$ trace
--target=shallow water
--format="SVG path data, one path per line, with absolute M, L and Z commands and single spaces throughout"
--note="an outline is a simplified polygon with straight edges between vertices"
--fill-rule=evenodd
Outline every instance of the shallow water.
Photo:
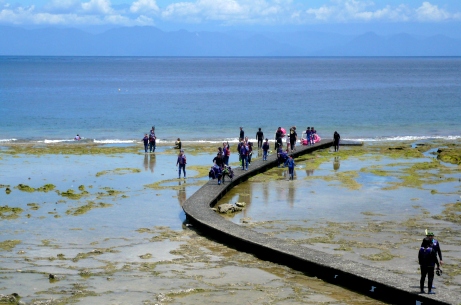
M 461 285 L 459 270 L 461 239 L 461 223 L 444 220 L 449 204 L 459 203 L 461 192 L 461 167 L 440 162 L 440 167 L 417 171 L 413 179 L 404 180 L 412 175 L 408 169 L 414 165 L 433 162 L 433 155 L 423 154 L 421 158 L 393 158 L 374 153 L 365 155 L 336 157 L 328 153 L 321 153 L 327 160 L 312 170 L 312 159 L 297 162 L 294 181 L 288 179 L 287 168 L 274 168 L 263 174 L 254 177 L 234 188 L 220 200 L 220 204 L 240 202 L 246 202 L 243 212 L 222 216 L 227 220 L 272 236 L 291 240 L 295 243 L 369 265 L 385 268 L 414 280 L 417 288 L 419 276 L 416 258 L 426 228 L 435 231 L 445 250 L 443 255 L 446 269 L 452 274 L 443 279 L 436 279 L 438 286 L 440 280 L 450 289 L 458 289 Z M 378 174 L 380 170 L 386 174 Z
M 25 210 L 15 218 L 7 218 L 4 213 L 0 222 L 0 263 L 1 269 L 0 294 L 18 293 L 28 305 L 34 301 L 55 299 L 65 304 L 198 304 L 204 303 L 235 304 L 236 299 L 256 304 L 317 304 L 321 302 L 332 304 L 377 304 L 375 301 L 304 275 L 291 269 L 260 260 L 246 253 L 241 253 L 196 234 L 193 229 L 185 226 L 185 217 L 180 204 L 209 179 L 198 175 L 198 170 L 188 170 L 188 180 L 177 179 L 175 151 L 162 147 L 154 154 L 66 155 L 1 155 L 0 194 L 1 206 L 20 207 Z M 188 166 L 208 166 L 214 154 L 205 152 L 188 155 Z M 14 188 L 21 183 L 37 188 L 49 183 L 55 185 L 57 189 L 47 192 L 27 192 Z M 77 199 L 71 199 L 56 193 L 72 190 L 79 194 L 81 184 L 88 193 Z M 18 240 L 18 244 L 8 249 L 5 241 Z M 93 206 L 78 214 L 79 209 L 92 202 Z M 163 182 L 154 188 L 147 186 L 156 182 Z M 7 186 L 11 189 L 10 195 L 5 192 Z M 55 275 L 55 279 L 49 280 L 49 274 Z

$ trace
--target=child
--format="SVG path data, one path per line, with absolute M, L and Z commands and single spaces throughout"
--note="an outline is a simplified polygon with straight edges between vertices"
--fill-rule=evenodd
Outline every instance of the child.
M 143 142 L 145 151 L 146 154 L 148 150 L 148 148 L 149 138 L 147 134 L 146 133 L 143 139 L 142 138 Z
M 269 147 L 268 139 L 266 137 L 264 144 L 262 145 L 263 153 L 263 161 L 267 161 L 267 158 Z
M 287 162 L 288 167 L 289 171 L 289 179 L 293 180 L 294 178 L 294 171 L 295 163 L 293 157 L 290 155 Z

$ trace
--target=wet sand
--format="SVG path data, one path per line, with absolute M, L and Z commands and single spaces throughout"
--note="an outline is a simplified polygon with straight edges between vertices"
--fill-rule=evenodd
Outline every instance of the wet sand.
M 285 267 L 259 260 L 251 255 L 239 252 L 197 234 L 187 225 L 180 205 L 205 182 L 217 144 L 203 144 L 186 148 L 188 179 L 177 179 L 176 151 L 167 146 L 159 147 L 155 154 L 144 154 L 138 146 L 107 146 L 49 145 L 45 147 L 5 146 L 0 151 L 1 178 L 0 182 L 1 222 L 0 260 L 1 264 L 0 294 L 19 293 L 22 302 L 46 301 L 50 304 L 195 304 L 206 302 L 222 304 L 248 303 L 263 304 L 377 304 L 376 301 L 309 277 Z M 395 247 L 408 248 L 408 256 L 413 258 L 409 267 L 416 275 L 415 250 L 410 248 L 417 244 L 422 230 L 417 224 L 408 244 L 401 242 L 413 222 L 426 221 L 432 215 L 443 215 L 443 205 L 416 198 L 424 198 L 419 189 L 405 187 L 396 198 L 408 198 L 411 203 L 406 214 L 400 210 L 390 213 L 381 206 L 396 199 L 372 197 L 379 187 L 367 187 L 360 204 L 352 208 L 359 197 L 347 177 L 329 181 L 326 172 L 335 171 L 328 159 L 296 170 L 296 181 L 286 182 L 282 169 L 276 169 L 268 175 L 261 175 L 234 189 L 229 200 L 249 201 L 248 207 L 229 221 L 249 220 L 248 226 L 259 231 L 291 239 L 303 246 L 313 247 L 349 258 L 370 261 L 359 251 L 370 251 L 369 255 L 386 251 L 378 247 L 362 247 L 338 240 L 368 240 L 367 246 L 392 237 L 392 255 L 397 253 Z M 459 247 L 459 241 L 440 230 L 441 226 L 434 227 L 445 251 L 447 268 L 459 262 L 453 255 Z M 364 167 L 359 163 L 374 159 L 364 155 L 357 158 L 341 156 L 340 171 L 351 172 Z M 338 206 L 328 207 L 329 196 L 345 205 L 347 221 L 337 216 Z M 404 265 L 408 257 L 394 257 L 388 261 L 373 259 L 372 263 Z M 430 185 L 441 192 L 430 196 L 449 197 L 452 193 L 439 185 Z M 366 204 L 373 200 L 381 203 L 372 209 Z M 460 232 L 450 221 L 450 232 Z M 337 249 L 342 243 L 351 248 Z M 455 189 L 459 190 L 459 184 L 452 180 Z M 230 160 L 238 159 L 234 152 Z M 397 209 L 398 204 L 391 204 L 392 209 Z M 450 172 L 455 177 L 460 172 Z M 436 225 L 442 220 L 432 220 Z M 324 236 L 331 237 L 327 243 Z M 304 217 L 290 217 L 294 214 Z
M 246 202 L 244 211 L 231 215 L 226 214 L 225 218 L 262 233 L 289 240 L 298 245 L 326 252 L 342 258 L 382 268 L 408 277 L 411 281 L 408 285 L 418 291 L 420 275 L 417 254 L 426 228 L 435 233 L 442 246 L 444 261 L 444 276 L 435 278 L 435 284 L 457 292 L 461 286 L 460 252 L 461 212 L 461 167 L 455 162 L 451 163 L 439 160 L 444 154 L 436 154 L 439 149 L 451 152 L 451 157 L 459 155 L 461 144 L 449 142 L 409 143 L 369 144 L 362 148 L 342 147 L 339 153 L 325 150 L 298 160 L 294 181 L 288 181 L 286 168 L 275 168 L 238 186 L 221 199 L 220 203 Z M 447 157 L 445 161 L 454 160 Z

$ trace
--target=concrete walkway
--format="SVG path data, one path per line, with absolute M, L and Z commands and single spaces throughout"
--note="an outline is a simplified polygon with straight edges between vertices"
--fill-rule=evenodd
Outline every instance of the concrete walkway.
M 457 299 L 460 295 L 445 289 L 437 289 L 437 295 L 419 294 L 419 283 L 394 273 L 390 270 L 381 269 L 351 261 L 339 259 L 333 255 L 292 244 L 282 239 L 268 236 L 246 228 L 226 220 L 211 209 L 230 189 L 253 176 L 264 172 L 271 168 L 277 166 L 276 154 L 269 156 L 267 161 L 258 160 L 252 162 L 248 171 L 234 169 L 235 176 L 232 183 L 228 182 L 224 185 L 218 185 L 216 180 L 211 180 L 184 202 L 183 208 L 189 222 L 195 226 L 201 233 L 230 246 L 242 251 L 254 254 L 259 258 L 281 264 L 303 272 L 309 276 L 314 276 L 330 283 L 338 285 L 382 301 L 393 304 L 414 304 L 419 305 L 442 304 L 461 305 L 461 300 Z M 298 146 L 297 151 L 293 153 L 294 158 L 321 149 L 333 146 L 333 140 L 326 139 L 312 146 Z

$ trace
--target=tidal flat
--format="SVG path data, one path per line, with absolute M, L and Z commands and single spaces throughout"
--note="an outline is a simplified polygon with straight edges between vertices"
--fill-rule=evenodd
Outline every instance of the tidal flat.
M 205 303 L 228 304 L 242 303 L 269 304 L 380 304 L 374 300 L 308 276 L 286 267 L 260 260 L 250 254 L 240 252 L 198 234 L 187 223 L 181 206 L 186 199 L 208 181 L 208 172 L 218 144 L 201 144 L 184 148 L 188 157 L 187 179 L 177 179 L 176 156 L 178 151 L 166 146 L 159 146 L 154 154 L 146 154 L 141 151 L 141 145 L 97 145 L 85 143 L 65 144 L 4 144 L 0 152 L 0 214 L 1 218 L 0 261 L 0 304 L 201 304 Z M 233 153 L 230 161 L 237 161 L 237 155 Z
M 241 212 L 223 216 L 228 220 L 262 233 L 289 240 L 299 246 L 311 248 L 335 255 L 340 259 L 351 260 L 385 269 L 409 278 L 408 286 L 418 288 L 420 275 L 417 254 L 426 229 L 434 232 L 441 245 L 443 256 L 443 276 L 435 278 L 435 285 L 454 291 L 461 291 L 461 170 L 460 161 L 461 143 L 454 141 L 405 142 L 367 143 L 361 147 L 341 147 L 339 153 L 327 148 L 296 159 L 295 180 L 288 180 L 287 168 L 274 168 L 235 187 L 220 200 L 220 204 L 244 202 L 246 207 Z

